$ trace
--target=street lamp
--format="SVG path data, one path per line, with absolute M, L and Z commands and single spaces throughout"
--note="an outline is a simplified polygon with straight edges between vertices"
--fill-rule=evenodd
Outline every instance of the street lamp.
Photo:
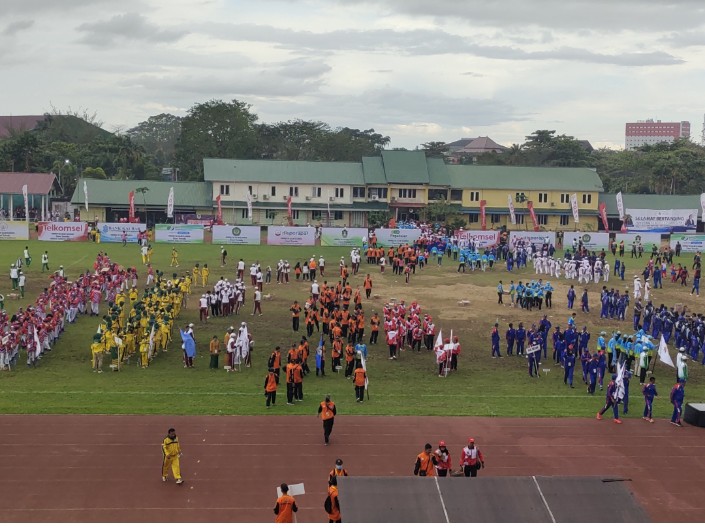
M 60 184 L 62 194 L 64 194 L 65 193 L 64 188 L 64 183 L 62 180 L 61 173 L 63 169 L 65 166 L 70 164 L 70 160 L 69 159 L 65 159 L 63 165 L 60 165 L 58 179 L 59 177 L 59 186 Z

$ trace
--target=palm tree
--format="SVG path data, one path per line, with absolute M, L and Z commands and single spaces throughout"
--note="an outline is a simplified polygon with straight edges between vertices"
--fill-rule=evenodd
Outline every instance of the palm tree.
M 136 194 L 137 193 L 141 193 L 143 198 L 145 217 L 145 223 L 147 223 L 147 211 L 146 198 L 146 194 L 149 190 L 149 188 L 147 187 L 140 187 L 135 189 Z

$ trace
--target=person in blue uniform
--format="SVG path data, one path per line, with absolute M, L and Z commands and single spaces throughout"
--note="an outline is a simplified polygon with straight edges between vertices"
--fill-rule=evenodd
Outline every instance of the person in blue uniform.
M 589 383 L 589 365 L 592 357 L 589 351 L 587 350 L 580 354 L 580 359 L 582 368 L 583 376 L 583 381 L 587 386 Z
M 581 308 L 582 312 L 588 313 L 590 312 L 589 307 L 589 300 L 588 293 L 587 289 L 584 289 L 584 293 L 582 294 L 581 301 Z
M 616 394 L 617 389 L 616 382 L 617 375 L 615 373 L 607 388 L 605 406 L 597 413 L 596 417 L 598 420 L 602 420 L 602 416 L 607 410 L 611 408 L 613 412 L 614 420 L 615 424 L 621 424 L 622 422 L 619 418 L 619 410 L 618 405 L 619 403 Z
M 671 419 L 671 424 L 678 426 L 682 426 L 681 418 L 682 414 L 682 407 L 685 395 L 684 383 L 684 379 L 678 379 L 677 383 L 672 388 L 670 396 L 670 401 L 673 406 L 673 413 Z
M 525 351 L 526 330 L 525 329 L 522 322 L 518 323 L 518 328 L 516 332 L 516 336 L 517 356 L 523 356 Z
M 574 302 L 576 298 L 576 294 L 573 285 L 571 285 L 568 291 L 567 296 L 568 303 L 567 308 L 570 310 L 574 309 L 573 308 Z
M 607 363 L 606 354 L 605 356 L 604 351 L 598 351 L 597 355 L 598 365 L 598 382 L 601 391 L 603 389 L 603 385 L 605 370 L 606 372 Z
M 543 355 L 543 359 L 547 359 L 547 350 L 548 338 L 551 327 L 552 329 L 552 324 L 545 313 L 543 317 L 539 323 L 539 331 L 541 335 L 541 343 Z M 539 359 L 542 357 L 539 353 Z
M 513 327 L 513 323 L 509 323 L 509 329 L 507 330 L 505 335 L 507 346 L 506 354 L 509 356 L 513 356 L 514 345 L 516 337 L 516 331 Z
M 500 350 L 500 344 L 499 329 L 498 331 L 499 324 L 495 323 L 491 333 L 491 345 L 492 357 L 501 357 Z
M 632 371 L 625 370 L 623 377 L 624 390 L 624 394 L 622 398 L 623 410 L 623 414 L 628 415 L 629 390 L 629 386 L 630 380 L 632 376 Z
M 598 355 L 593 353 L 592 357 L 588 363 L 588 374 L 589 380 L 587 392 L 594 395 L 596 387 L 598 374 Z
M 654 421 L 652 417 L 653 403 L 654 398 L 658 396 L 657 389 L 655 383 L 656 378 L 652 376 L 649 380 L 649 383 L 644 385 L 642 388 L 642 393 L 644 396 L 645 402 L 645 406 L 643 414 L 643 419 L 649 421 L 647 422 L 653 423 Z
M 538 358 L 540 355 L 540 349 L 534 353 L 532 350 L 537 343 L 533 342 L 527 351 L 528 351 L 527 357 L 528 365 L 528 372 L 530 377 L 534 377 L 534 372 L 538 378 L 539 375 L 538 372 Z
M 588 348 L 591 336 L 586 326 L 583 326 L 582 330 L 578 334 L 578 353 L 579 353 Z M 598 350 L 602 349 L 598 345 Z
M 573 381 L 574 370 L 576 358 L 574 353 L 572 349 L 569 349 L 565 357 L 564 362 L 564 369 L 565 367 L 564 376 L 564 384 L 570 385 L 570 388 L 574 388 Z

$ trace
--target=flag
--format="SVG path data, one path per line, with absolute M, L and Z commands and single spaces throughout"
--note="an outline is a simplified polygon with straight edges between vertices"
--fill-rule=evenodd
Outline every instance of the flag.
M 134 204 L 135 195 L 134 191 L 130 191 L 128 195 L 129 205 L 129 221 L 132 222 L 135 217 L 135 202 Z
M 483 230 L 487 230 L 486 225 L 487 227 L 486 220 L 486 205 L 487 201 L 485 200 L 481 200 L 480 203 L 480 211 L 481 229 Z
M 659 359 L 666 364 L 670 366 L 676 368 L 670 356 L 667 345 L 662 334 L 661 338 L 658 351 Z
M 28 193 L 28 187 L 25 183 L 22 187 L 22 192 L 24 200 L 24 205 L 25 211 L 26 221 L 29 222 L 29 214 Z
M 252 195 L 248 192 L 246 195 L 247 208 L 248 214 L 248 219 L 252 220 L 253 216 L 253 214 Z
M 294 218 L 293 217 L 292 208 L 292 196 L 288 196 L 287 201 L 287 213 L 290 219 Z
M 624 398 L 625 392 L 624 376 L 626 369 L 626 362 L 618 363 L 617 368 L 615 384 L 616 387 L 615 396 L 618 401 Z
M 360 355 L 361 361 L 361 365 L 367 375 L 367 371 L 366 362 L 365 356 L 361 353 Z M 365 390 L 369 389 L 368 388 L 369 377 L 367 376 L 365 378 Z
M 514 205 L 513 200 L 511 194 L 509 194 L 508 197 L 508 204 L 510 215 L 511 223 L 516 226 L 516 218 Z
M 35 353 L 35 357 L 41 354 L 42 350 L 37 330 L 36 325 L 34 327 L 34 331 L 33 335 L 36 346 Z
M 700 202 L 703 212 L 702 217 L 704 223 L 705 221 L 705 193 L 702 193 L 700 196 Z
M 577 198 L 577 194 L 574 193 L 570 198 L 571 205 L 574 221 L 576 224 L 579 223 L 579 211 Z
M 83 185 L 84 199 L 84 203 L 86 211 L 88 211 L 88 206 L 89 202 L 88 195 L 87 182 L 88 181 L 84 180 Z
M 600 217 L 602 221 L 604 230 L 608 233 L 609 233 L 609 228 L 606 210 L 606 204 L 604 203 L 600 203 L 598 208 L 599 210 Z
M 436 348 L 441 347 L 443 346 L 442 331 L 443 330 L 440 330 L 436 339 L 434 346 Z
M 167 217 L 169 218 L 173 218 L 174 214 L 174 188 L 172 187 L 171 186 L 168 198 L 167 207 Z
M 532 221 L 534 227 L 534 231 L 539 231 L 539 226 L 536 214 L 533 207 L 533 201 L 529 201 L 528 200 L 527 205 Z
M 330 199 L 327 203 L 327 216 L 328 224 L 330 225 L 331 216 L 330 207 Z
M 218 224 L 222 223 L 222 211 L 221 200 L 221 196 L 220 194 L 216 197 L 217 209 L 217 222 Z
M 622 193 L 620 191 L 616 196 L 617 207 L 620 220 L 624 220 L 625 215 L 624 208 Z
M 154 348 L 154 347 L 155 325 L 153 323 L 152 328 L 149 337 L 149 341 L 148 358 L 152 359 Z

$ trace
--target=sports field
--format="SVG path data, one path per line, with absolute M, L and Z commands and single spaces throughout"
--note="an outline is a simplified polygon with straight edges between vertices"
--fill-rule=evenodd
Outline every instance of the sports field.
M 580 383 L 572 390 L 563 384 L 562 371 L 549 360 L 542 365 L 541 378 L 528 378 L 525 360 L 518 358 L 490 358 L 490 329 L 499 320 L 502 338 L 508 322 L 532 324 L 546 312 L 553 324 L 564 327 L 570 314 L 564 301 L 569 284 L 563 279 L 551 281 L 555 288 L 553 309 L 530 312 L 496 304 L 496 283 L 532 279 L 533 268 L 507 273 L 500 262 L 493 271 L 457 274 L 455 262 L 445 257 L 441 268 L 433 263 L 404 283 L 403 276 L 381 275 L 378 267 L 367 265 L 363 256 L 361 274 L 350 281 L 355 288 L 368 271 L 374 280 L 373 294 L 380 297 L 363 303 L 367 319 L 391 299 L 419 302 L 447 337 L 452 329 L 463 345 L 458 372 L 439 379 L 433 352 L 402 352 L 397 362 L 388 361 L 386 345 L 371 346 L 368 364 L 370 400 L 356 404 L 352 384 L 341 375 L 329 373 L 325 378 L 307 377 L 304 383 L 304 403 L 265 409 L 263 391 L 267 357 L 277 344 L 285 349 L 303 334 L 292 332 L 289 307 L 294 300 L 304 303 L 309 284 L 293 281 L 287 285 L 267 284 L 263 292 L 274 297 L 263 302 L 263 317 L 250 317 L 252 288 L 247 291 L 246 313 L 232 319 L 212 318 L 205 324 L 198 323 L 197 299 L 203 289 L 195 287 L 187 309 L 182 312 L 178 324 L 194 323 L 199 353 L 194 370 L 183 370 L 179 339 L 145 371 L 129 364 L 119 373 L 92 373 L 90 363 L 90 341 L 98 323 L 97 318 L 81 317 L 75 325 L 70 325 L 57 344 L 36 369 L 26 368 L 24 352 L 15 371 L 0 373 L 0 399 L 3 413 L 139 414 L 201 415 L 314 414 L 321 396 L 330 392 L 342 414 L 389 415 L 453 415 L 523 417 L 592 416 L 604 402 L 603 393 L 588 397 Z M 0 292 L 6 294 L 5 309 L 10 313 L 34 299 L 50 279 L 41 273 L 40 254 L 48 249 L 52 271 L 63 265 L 70 280 L 91 267 L 97 251 L 107 251 L 114 262 L 144 271 L 137 244 L 50 243 L 0 242 L 0 251 L 6 263 L 6 272 L 28 243 L 34 262 L 27 270 L 28 284 L 26 300 L 9 300 L 10 284 L 8 272 L 0 277 Z M 180 268 L 168 268 L 171 245 L 155 244 L 153 267 L 171 273 L 188 273 L 195 263 L 210 265 L 212 285 L 221 275 L 232 280 L 238 257 L 274 268 L 281 257 L 293 264 L 314 254 L 327 258 L 327 281 L 337 281 L 339 257 L 349 258 L 349 248 L 246 246 L 228 246 L 228 266 L 220 269 L 218 245 L 179 245 Z M 214 334 L 221 338 L 228 325 L 236 325 L 246 320 L 255 341 L 253 367 L 237 373 L 208 370 L 207 343 Z M 576 317 L 578 326 L 588 325 L 594 345 L 600 330 L 630 332 L 631 309 L 625 322 L 599 321 L 598 284 L 589 285 L 592 313 Z M 664 281 L 664 289 L 652 292 L 655 305 L 685 303 L 691 311 L 704 312 L 701 298 L 689 296 L 690 289 Z M 655 373 L 661 397 L 656 400 L 654 416 L 671 417 L 667 395 L 674 380 L 674 370 L 658 362 Z M 685 401 L 705 401 L 703 366 L 691 363 Z M 647 262 L 627 258 L 625 282 L 612 278 L 607 286 L 631 290 L 631 279 Z M 629 416 L 640 415 L 642 406 L 637 384 L 632 384 L 631 395 L 633 403 Z M 680 261 L 690 268 L 692 257 L 686 254 Z M 469 306 L 458 306 L 458 300 L 470 300 Z M 314 346 L 319 337 L 315 334 L 309 339 Z M 141 273 L 138 286 L 143 287 L 145 278 Z

